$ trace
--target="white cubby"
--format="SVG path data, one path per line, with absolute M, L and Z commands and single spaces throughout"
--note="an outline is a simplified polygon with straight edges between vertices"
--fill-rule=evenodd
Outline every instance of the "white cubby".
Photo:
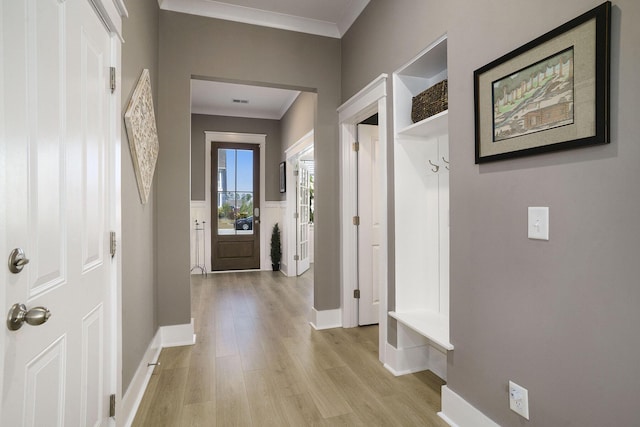
M 413 124 L 411 117 L 412 97 L 447 78 L 447 37 L 443 36 L 424 50 L 415 58 L 393 74 L 394 116 L 395 240 L 396 259 L 395 264 L 395 310 L 388 314 L 399 322 L 398 328 L 407 328 L 424 337 L 432 344 L 446 351 L 453 350 L 449 335 L 449 169 L 449 139 L 448 110 Z M 398 348 L 404 347 L 399 338 Z

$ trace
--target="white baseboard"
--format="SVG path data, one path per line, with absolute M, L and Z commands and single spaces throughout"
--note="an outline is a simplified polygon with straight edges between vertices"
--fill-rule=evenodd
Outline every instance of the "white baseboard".
M 427 346 L 421 346 L 406 348 L 397 348 L 388 343 L 386 345 L 386 362 L 384 366 L 389 371 L 395 376 L 399 376 L 413 373 L 430 369 L 429 368 L 429 355 Z
M 127 390 L 124 394 L 117 412 L 118 416 L 117 420 L 124 420 L 123 423 L 117 422 L 118 426 L 130 427 L 133 422 L 139 406 L 145 392 L 154 369 L 154 366 L 149 366 L 148 363 L 156 363 L 163 348 L 195 344 L 196 336 L 194 332 L 193 318 L 189 324 L 165 326 L 159 328 L 154 337 L 151 341 L 141 361 Z
M 452 427 L 501 427 L 445 385 L 442 388 L 442 411 L 437 414 Z
M 447 357 L 446 352 L 441 351 L 439 348 L 426 344 L 412 347 L 397 348 L 387 343 L 386 346 L 384 367 L 388 370 L 395 376 L 405 375 L 426 370 L 430 370 L 439 377 L 446 381 Z
M 317 330 L 331 329 L 332 328 L 342 327 L 342 309 L 327 310 L 319 311 L 312 307 L 310 323 L 313 328 Z
M 196 338 L 194 331 L 194 321 L 192 317 L 190 324 L 174 325 L 160 327 L 161 344 L 163 348 L 170 347 L 189 345 L 195 344 Z
M 118 426 L 130 427 L 133 422 L 139 406 L 152 374 L 154 367 L 147 364 L 150 363 L 156 363 L 162 348 L 161 343 L 161 333 L 159 329 L 149 345 L 136 371 L 132 380 L 123 396 L 117 411 L 117 420 L 124 419 L 123 423 L 116 422 Z

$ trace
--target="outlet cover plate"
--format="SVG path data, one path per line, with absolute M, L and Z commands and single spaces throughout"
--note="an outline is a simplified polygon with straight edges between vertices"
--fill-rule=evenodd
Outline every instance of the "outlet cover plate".
M 528 207 L 528 239 L 545 240 L 549 241 L 549 207 Z
M 529 421 L 528 390 L 521 386 L 509 380 L 509 395 L 510 409 L 517 413 Z

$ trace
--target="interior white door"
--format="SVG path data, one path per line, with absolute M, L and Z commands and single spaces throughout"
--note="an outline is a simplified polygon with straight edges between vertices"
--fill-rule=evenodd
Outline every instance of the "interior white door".
M 309 234 L 310 222 L 310 172 L 304 161 L 298 161 L 297 205 L 297 252 L 298 258 L 296 264 L 296 275 L 301 275 L 310 268 Z
M 380 259 L 380 194 L 379 145 L 378 126 L 370 125 L 358 125 L 358 139 L 359 143 L 358 160 L 358 215 L 360 219 L 360 224 L 358 228 L 358 285 L 360 292 L 360 298 L 358 302 L 358 322 L 360 326 L 379 323 Z
M 110 36 L 88 1 L 30 0 L 3 0 L 0 9 L 2 60 L 0 85 L 4 131 L 1 135 L 4 154 L 2 193 L 3 260 L 13 248 L 22 248 L 29 263 L 13 274 L 4 263 L 3 308 L 5 314 L 14 303 L 24 304 L 28 310 L 41 305 L 51 311 L 50 319 L 37 327 L 24 323 L 19 330 L 10 331 L 5 323 L 0 333 L 3 346 L 1 426 L 98 426 L 108 423 L 110 392 L 114 392 L 111 350 L 113 317 L 110 279 L 114 262 L 109 255 L 109 184 L 114 177 L 108 167 L 112 126 L 109 69 L 112 60 Z

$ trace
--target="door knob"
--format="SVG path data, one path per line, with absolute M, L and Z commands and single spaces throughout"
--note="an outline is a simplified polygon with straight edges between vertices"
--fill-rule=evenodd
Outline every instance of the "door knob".
M 46 322 L 50 318 L 51 313 L 47 308 L 40 306 L 27 310 L 25 305 L 17 303 L 12 306 L 9 312 L 7 319 L 7 325 L 8 329 L 14 331 L 20 329 L 25 322 L 32 326 L 37 326 Z
M 20 248 L 16 248 L 12 250 L 9 256 L 8 263 L 9 270 L 13 273 L 16 274 L 21 272 L 24 266 L 30 262 L 30 260 L 26 258 L 24 251 Z

